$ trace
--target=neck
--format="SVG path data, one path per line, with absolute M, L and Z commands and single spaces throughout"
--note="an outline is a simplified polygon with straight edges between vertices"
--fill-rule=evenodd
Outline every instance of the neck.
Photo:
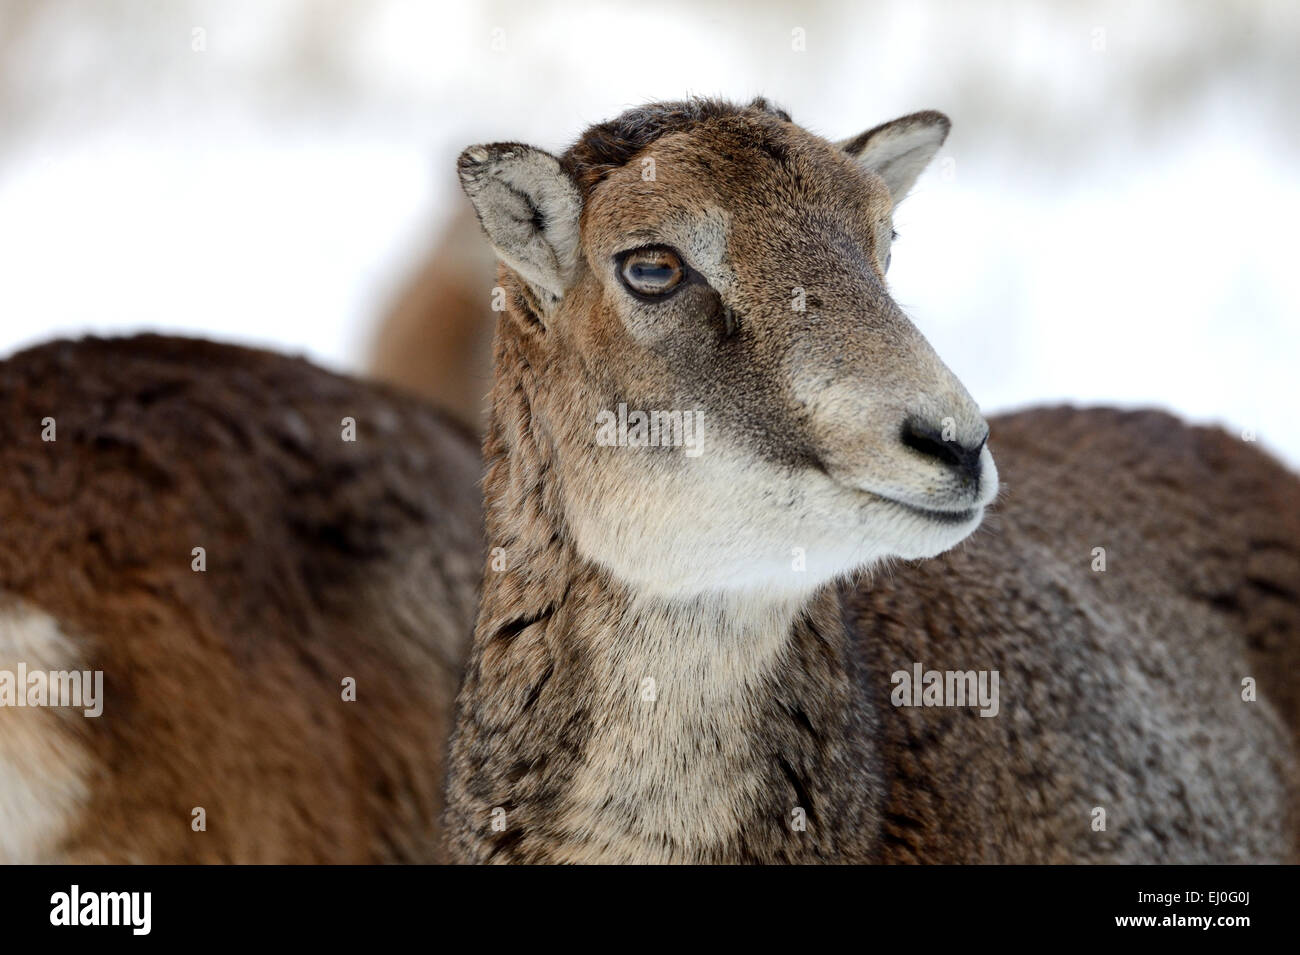
M 493 555 L 489 560 L 448 769 L 448 824 L 454 857 L 472 862 L 768 862 L 826 860 L 870 861 L 881 798 L 870 713 L 858 682 L 836 592 L 829 587 L 805 601 L 746 595 L 706 595 L 678 601 L 640 594 L 575 553 L 557 508 L 559 495 L 542 477 L 555 474 L 531 427 L 503 427 L 503 409 L 526 421 L 525 389 L 500 390 L 487 446 L 487 526 Z

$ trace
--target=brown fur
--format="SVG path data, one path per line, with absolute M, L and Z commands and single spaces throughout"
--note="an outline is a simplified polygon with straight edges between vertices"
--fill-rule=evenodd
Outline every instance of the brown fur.
M 420 404 L 280 356 L 202 342 L 147 336 L 132 339 L 51 343 L 0 362 L 0 436 L 5 478 L 0 484 L 0 592 L 54 617 L 82 652 L 77 666 L 104 670 L 105 705 L 98 720 L 51 710 L 77 742 L 73 750 L 47 743 L 50 762 L 86 757 L 88 800 L 57 843 L 41 853 L 47 861 L 231 862 L 370 862 L 439 859 L 442 763 L 454 690 L 471 618 L 481 545 L 476 486 L 479 459 L 467 437 Z M 0 709 L 0 737 L 32 711 Z M 342 417 L 356 418 L 358 441 L 341 441 Z M 191 831 L 192 808 L 206 808 L 207 832 Z M 207 572 L 190 569 L 194 546 L 206 547 Z M 57 421 L 57 442 L 41 441 L 41 419 Z M 344 677 L 357 680 L 357 702 L 341 701 Z M 53 778 L 53 766 L 31 766 L 38 786 Z
M 1294 860 L 1297 841 L 1295 735 L 1300 729 L 1296 674 L 1300 672 L 1300 481 L 1268 456 L 1216 429 L 1192 428 L 1163 413 L 1057 408 L 993 418 L 991 438 L 1006 480 L 1003 499 L 971 541 L 935 560 L 899 568 L 844 595 L 874 687 L 888 687 L 888 674 L 918 659 L 934 669 L 996 667 L 1002 674 L 1002 714 L 991 720 L 953 709 L 881 707 L 888 804 L 881 840 L 881 860 L 915 862 L 1250 862 Z M 1106 808 L 1109 828 L 1094 833 L 1089 826 L 1092 807 Z M 1261 702 L 1243 703 L 1241 680 L 1255 677 Z M 1106 572 L 1092 571 L 1092 548 L 1106 547 Z

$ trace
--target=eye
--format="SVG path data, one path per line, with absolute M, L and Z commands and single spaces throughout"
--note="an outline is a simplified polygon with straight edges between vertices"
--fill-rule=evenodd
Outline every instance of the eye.
M 619 275 L 624 285 L 633 293 L 642 297 L 664 297 L 679 286 L 685 276 L 685 268 L 680 258 L 673 250 L 662 247 L 652 247 L 632 250 L 622 254 L 619 266 Z
M 892 260 L 892 244 L 898 237 L 898 232 L 891 228 L 890 235 L 890 249 L 887 251 L 884 263 L 884 270 L 887 274 Z

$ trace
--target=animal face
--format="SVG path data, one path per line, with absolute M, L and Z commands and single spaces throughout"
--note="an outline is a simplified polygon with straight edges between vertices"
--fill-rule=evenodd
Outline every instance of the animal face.
M 973 532 L 998 487 L 984 420 L 968 394 L 893 301 L 886 286 L 894 207 L 947 135 L 948 122 L 937 113 L 915 114 L 836 145 L 810 134 L 760 102 L 743 109 L 707 103 L 654 106 L 590 131 L 563 159 L 518 144 L 474 147 L 461 157 L 461 178 L 504 265 L 517 307 L 502 325 L 497 377 L 518 377 L 526 365 L 533 434 L 549 443 L 567 525 L 581 553 L 643 590 L 673 597 L 739 589 L 801 595 L 835 576 L 886 557 L 933 557 Z

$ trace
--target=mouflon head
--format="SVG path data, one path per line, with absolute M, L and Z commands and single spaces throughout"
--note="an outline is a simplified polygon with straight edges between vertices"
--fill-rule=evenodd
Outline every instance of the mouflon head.
M 887 286 L 894 209 L 945 140 L 950 122 L 936 111 L 912 114 L 835 144 L 812 134 L 760 99 L 743 108 L 708 99 L 645 106 L 590 129 L 561 157 L 515 142 L 471 147 L 459 157 L 460 178 L 502 263 L 502 282 L 509 306 L 498 331 L 497 390 L 525 389 L 530 422 L 510 424 L 546 446 L 565 524 L 579 552 L 634 586 L 667 596 L 741 590 L 799 593 L 886 557 L 933 557 L 975 530 L 998 487 L 984 419 L 974 401 L 894 301 Z

